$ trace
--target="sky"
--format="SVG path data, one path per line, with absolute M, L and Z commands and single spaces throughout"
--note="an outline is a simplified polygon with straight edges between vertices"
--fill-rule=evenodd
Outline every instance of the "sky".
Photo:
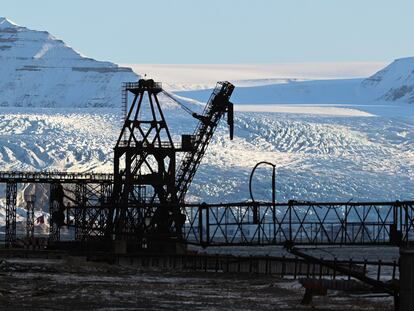
M 6 17 L 18 24 L 35 30 L 46 30 L 61 39 L 81 53 L 93 58 L 121 63 L 154 64 L 235 64 L 319 62 L 387 62 L 400 57 L 414 56 L 414 40 L 412 40 L 414 0 L 209 0 L 157 0 L 153 1 L 131 0 L 73 0 L 67 1 L 45 0 L 0 0 L 0 16 Z

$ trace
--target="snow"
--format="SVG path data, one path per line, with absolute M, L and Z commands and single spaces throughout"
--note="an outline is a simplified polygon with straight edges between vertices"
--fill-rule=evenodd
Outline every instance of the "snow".
M 53 48 L 53 45 L 48 43 L 44 44 L 34 57 L 35 59 L 39 59 L 45 56 L 47 52 Z
M 402 102 L 414 103 L 414 57 L 396 59 L 394 62 L 367 79 L 363 82 L 364 92 L 372 93 L 375 98 L 383 100 L 395 102 L 395 101 Z
M 213 88 L 216 81 L 223 80 L 229 80 L 237 86 L 234 100 L 238 103 L 250 104 L 263 103 L 307 103 L 364 104 L 378 101 L 410 103 L 414 103 L 414 56 L 396 60 L 384 68 L 385 63 L 339 63 L 283 64 L 207 65 L 150 65 L 136 64 L 128 65 L 136 72 L 149 75 L 154 78 L 165 82 L 165 87 L 172 91 L 189 91 L 202 90 L 198 93 L 192 92 L 196 97 L 204 94 L 203 101 L 207 100 L 205 90 Z M 258 87 L 255 92 L 252 88 Z
M 0 28 L 14 28 L 12 27 L 18 26 L 18 25 L 8 19 L 4 17 L 0 17 Z
M 259 161 L 270 161 L 277 165 L 277 201 L 286 201 L 290 199 L 319 201 L 398 200 L 411 199 L 414 188 L 414 117 L 413 106 L 401 99 L 391 102 L 383 98 L 378 100 L 391 84 L 397 87 L 397 80 L 386 78 L 386 72 L 380 74 L 387 87 L 368 85 L 369 80 L 358 77 L 364 73 L 368 76 L 379 68 L 371 64 L 351 64 L 349 70 L 345 65 L 328 67 L 304 67 L 304 73 L 300 75 L 301 66 L 263 65 L 137 65 L 140 74 L 150 73 L 156 80 L 167 81 L 164 85 L 192 109 L 201 112 L 216 80 L 231 79 L 237 86 L 231 100 L 236 104 L 235 125 L 235 140 L 229 141 L 225 121 L 220 125 L 190 188 L 188 200 L 212 202 L 238 201 L 248 199 L 248 179 L 252 168 Z M 138 75 L 113 64 L 85 58 L 46 32 L 33 31 L 13 24 L 7 31 L 0 27 L 0 37 L 9 48 L 0 49 L 0 105 L 5 106 L 0 109 L 0 170 L 46 170 L 111 172 L 113 148 L 120 130 L 122 114 L 120 86 L 122 81 L 136 81 Z M 163 97 L 163 110 L 175 140 L 179 140 L 181 134 L 192 133 L 197 121 Z M 270 171 L 258 170 L 255 176 L 255 198 L 264 200 L 271 198 Z M 404 74 L 413 61 L 406 59 L 386 71 Z M 38 202 L 38 209 L 46 207 L 47 198 L 45 193 Z M 23 197 L 19 194 L 18 205 L 24 215 Z M 45 192 L 41 187 L 35 193 Z M 333 79 L 335 74 L 342 79 Z M 0 219 L 5 216 L 2 209 Z
M 344 63 L 326 62 L 324 63 L 252 64 L 211 64 L 207 65 L 141 64 L 126 64 L 125 66 L 130 67 L 137 73 L 142 75 L 146 74 L 150 77 L 163 82 L 166 88 L 173 91 L 181 91 L 212 88 L 218 80 L 228 80 L 234 83 L 237 87 L 246 86 L 257 86 L 262 85 L 286 83 L 294 81 L 329 79 L 346 79 L 366 77 L 385 66 L 386 64 L 382 62 L 352 62 Z
M 258 104 L 254 105 L 238 105 L 235 107 L 235 111 L 246 112 L 260 112 L 283 113 L 301 114 L 314 115 L 319 115 L 342 116 L 349 116 L 370 117 L 374 116 L 373 114 L 359 110 L 355 109 L 336 107 L 313 106 L 307 105 L 297 105 L 293 106 L 285 105 L 271 105 L 273 104 L 263 105 Z
M 331 200 L 384 200 L 411 199 L 409 189 L 414 189 L 414 159 L 412 153 L 414 142 L 413 124 L 384 118 L 355 115 L 350 116 L 277 112 L 236 112 L 235 141 L 229 141 L 227 128 L 222 123 L 212 142 L 190 189 L 190 195 L 195 200 L 204 200 L 210 202 L 243 200 L 248 198 L 247 182 L 251 169 L 258 161 L 266 160 L 277 164 L 277 200 L 284 201 L 290 199 L 326 201 Z M 108 109 L 26 109 L 23 113 L 19 107 L 12 110 L 4 108 L 0 110 L 0 161 L 2 170 L 51 170 L 112 172 L 112 150 L 120 129 L 121 112 Z M 163 109 L 174 138 L 178 141 L 180 133 L 191 133 L 196 123 L 178 107 L 165 105 Z M 270 172 L 259 170 L 255 176 L 256 196 L 263 199 L 270 199 Z
M 82 56 L 63 42 L 44 31 L 37 31 L 16 25 L 4 18 L 0 18 L 0 107 L 111 107 L 118 106 L 121 99 L 121 82 L 136 81 L 139 77 L 131 69 L 121 67 L 109 62 L 96 61 Z

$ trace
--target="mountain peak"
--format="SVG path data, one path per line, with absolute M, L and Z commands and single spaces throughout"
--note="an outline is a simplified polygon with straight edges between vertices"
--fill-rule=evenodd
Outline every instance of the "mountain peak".
M 405 57 L 396 59 L 395 60 L 394 62 L 403 63 L 414 63 L 414 57 Z
M 13 28 L 17 26 L 19 26 L 5 17 L 0 17 L 0 28 Z
M 108 62 L 97 61 L 93 59 L 84 57 L 68 46 L 62 41 L 55 38 L 46 31 L 38 31 L 17 25 L 6 18 L 0 16 L 0 107 L 25 106 L 44 107 L 117 107 L 121 102 L 121 86 L 124 81 L 136 81 L 138 77 L 131 69 L 119 67 L 115 64 Z
M 362 85 L 374 93 L 379 100 L 393 101 L 397 101 L 410 103 L 414 103 L 414 57 L 403 57 L 395 60 L 389 65 L 363 81 Z

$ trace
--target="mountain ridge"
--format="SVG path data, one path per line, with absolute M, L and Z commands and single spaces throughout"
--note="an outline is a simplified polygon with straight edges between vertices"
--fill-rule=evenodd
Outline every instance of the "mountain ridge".
M 372 92 L 375 96 L 376 100 L 394 101 L 410 103 L 414 103 L 414 57 L 403 57 L 395 60 L 387 66 L 366 79 L 362 82 L 362 86 L 369 92 Z
M 22 106 L 37 107 L 71 107 L 75 108 L 90 107 L 116 107 L 121 105 L 121 88 L 122 82 L 136 81 L 140 77 L 129 68 L 122 67 L 110 62 L 95 60 L 82 55 L 46 31 L 37 31 L 15 24 L 3 16 L 0 20 L 0 68 L 0 107 L 18 107 Z

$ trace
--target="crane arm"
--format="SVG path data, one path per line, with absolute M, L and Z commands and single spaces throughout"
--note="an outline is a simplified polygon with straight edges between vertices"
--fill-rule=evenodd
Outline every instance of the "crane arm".
M 195 139 L 194 144 L 192 149 L 186 153 L 178 170 L 176 180 L 177 198 L 179 202 L 183 202 L 186 194 L 191 183 L 204 155 L 207 147 L 222 117 L 227 113 L 228 118 L 227 122 L 230 128 L 230 139 L 233 139 L 233 105 L 229 100 L 234 89 L 234 85 L 227 81 L 225 82 L 218 82 L 216 87 L 211 95 L 209 100 L 204 109 L 203 115 L 195 117 L 200 121 L 193 135 Z

